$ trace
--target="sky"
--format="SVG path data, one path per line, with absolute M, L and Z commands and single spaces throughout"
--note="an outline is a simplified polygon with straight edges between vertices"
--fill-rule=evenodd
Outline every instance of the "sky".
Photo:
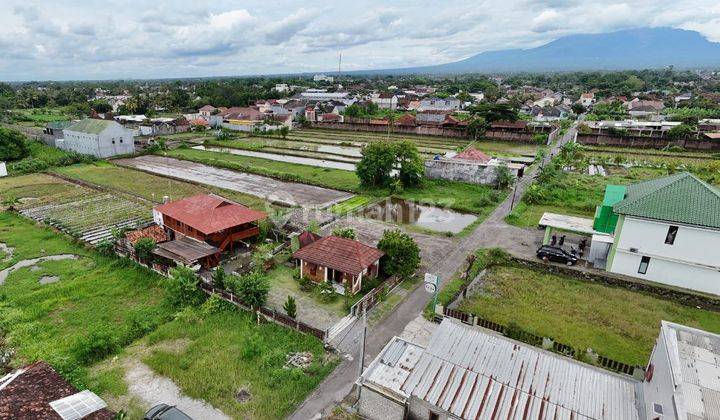
M 325 2 L 273 1 L 200 1 L 170 0 L 162 1 L 64 0 L 55 2 L 35 0 L 2 0 L 0 15 L 0 81 L 199 77 L 337 71 L 339 54 L 342 54 L 342 71 L 407 67 L 452 62 L 485 51 L 513 48 L 532 48 L 566 35 L 581 33 L 599 33 L 631 28 L 667 26 L 698 31 L 712 41 L 720 41 L 720 3 L 716 0 L 671 0 L 610 1 L 582 0 L 390 1 L 338 0 Z

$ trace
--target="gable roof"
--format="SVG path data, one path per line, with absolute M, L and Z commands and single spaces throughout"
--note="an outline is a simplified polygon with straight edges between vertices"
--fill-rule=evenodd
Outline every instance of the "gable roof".
M 119 124 L 115 121 L 109 120 L 95 119 L 87 118 L 74 123 L 64 129 L 70 131 L 86 133 L 91 134 L 99 134 L 112 125 Z
M 625 215 L 711 228 L 720 229 L 720 191 L 689 173 L 685 172 L 666 177 L 633 184 L 627 187 L 627 192 L 624 199 L 613 207 L 615 213 Z
M 300 259 L 315 264 L 353 275 L 357 275 L 384 255 L 383 252 L 377 249 L 363 244 L 358 241 L 334 236 L 327 236 L 316 241 L 300 249 L 293 254 L 293 258 Z
M 298 237 L 299 248 L 303 248 L 312 243 L 313 243 L 322 238 L 323 237 L 319 235 L 311 232 L 307 230 L 304 230 Z
M 38 361 L 0 378 L 0 418 L 7 419 L 23 419 L 27 418 L 48 419 L 63 419 L 51 406 L 50 403 L 78 393 L 77 389 L 60 376 L 49 364 L 43 361 Z M 112 419 L 115 415 L 105 407 L 91 413 L 83 418 L 92 420 L 99 419 Z
M 477 162 L 485 163 L 491 160 L 491 157 L 484 153 L 472 147 L 470 147 L 458 154 L 453 157 L 453 159 L 457 159 L 470 161 Z
M 214 194 L 202 194 L 156 206 L 154 209 L 161 213 L 181 222 L 207 235 L 239 225 L 264 219 L 268 216 L 264 212 L 254 210 Z

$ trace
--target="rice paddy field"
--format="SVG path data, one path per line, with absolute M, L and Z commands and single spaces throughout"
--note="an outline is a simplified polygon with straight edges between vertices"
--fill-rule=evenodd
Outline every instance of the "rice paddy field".
M 354 170 L 354 164 L 360 160 L 362 146 L 372 141 L 383 140 L 397 141 L 404 140 L 411 141 L 417 145 L 419 151 L 424 158 L 429 159 L 436 155 L 460 151 L 472 143 L 467 139 L 397 134 L 374 133 L 319 129 L 300 129 L 291 131 L 285 138 L 266 136 L 238 137 L 227 140 L 217 140 L 210 138 L 204 143 L 207 150 L 239 154 L 258 157 L 259 152 L 269 159 L 308 164 L 337 169 Z M 509 156 L 534 155 L 537 149 L 535 145 L 487 140 L 479 140 L 472 145 L 490 155 Z M 237 152 L 228 149 L 238 149 L 246 152 Z M 309 162 L 307 158 L 315 160 Z

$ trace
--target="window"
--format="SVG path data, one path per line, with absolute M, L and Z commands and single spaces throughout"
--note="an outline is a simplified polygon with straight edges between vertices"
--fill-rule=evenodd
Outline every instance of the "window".
M 639 266 L 638 273 L 642 274 L 646 274 L 649 265 L 650 259 L 650 257 L 644 256 L 641 259 L 640 265 Z
M 656 414 L 660 414 L 660 415 L 664 414 L 663 411 L 663 407 L 661 404 L 657 403 L 653 403 L 653 409 L 655 413 Z
M 431 412 L 429 414 L 429 420 L 439 420 L 439 415 L 437 413 Z
M 678 226 L 669 226 L 665 241 L 665 244 L 673 245 L 678 231 Z

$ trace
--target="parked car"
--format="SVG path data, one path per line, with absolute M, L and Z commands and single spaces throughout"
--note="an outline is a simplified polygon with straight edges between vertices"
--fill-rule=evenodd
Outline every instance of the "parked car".
M 144 416 L 144 420 L 192 420 L 192 418 L 187 415 L 176 407 L 165 404 L 158 404 L 146 412 Z
M 548 245 L 544 245 L 538 249 L 536 254 L 540 259 L 563 263 L 567 265 L 572 265 L 577 264 L 578 258 L 570 253 L 561 248 Z

